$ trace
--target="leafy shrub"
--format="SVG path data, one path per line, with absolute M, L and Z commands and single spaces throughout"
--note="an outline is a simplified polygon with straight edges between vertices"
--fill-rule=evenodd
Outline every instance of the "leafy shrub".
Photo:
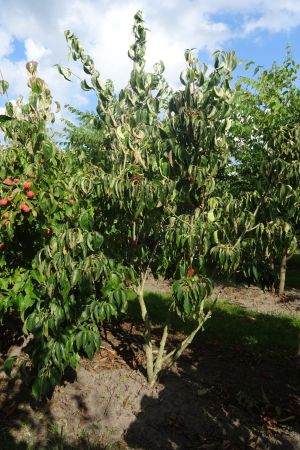
M 84 351 L 88 357 L 92 357 L 100 343 L 98 323 L 117 314 L 118 309 L 123 308 L 126 301 L 122 280 L 117 273 L 114 261 L 108 259 L 101 250 L 103 238 L 93 227 L 94 211 L 89 199 L 82 199 L 76 190 L 76 182 L 84 170 L 84 155 L 75 154 L 70 151 L 64 152 L 57 147 L 48 127 L 48 121 L 55 119 L 51 109 L 52 99 L 45 82 L 36 76 L 36 63 L 27 63 L 30 91 L 28 104 L 19 99 L 15 108 L 11 103 L 6 103 L 6 114 L 0 118 L 6 141 L 0 156 L 1 192 L 1 217 L 0 240 L 1 244 L 0 319 L 11 313 L 19 316 L 23 323 L 23 331 L 32 335 L 27 349 L 31 357 L 31 372 L 34 377 L 33 393 L 38 398 L 47 393 L 61 378 L 67 366 L 76 367 L 80 351 Z M 6 367 L 12 367 L 11 362 L 7 362 Z

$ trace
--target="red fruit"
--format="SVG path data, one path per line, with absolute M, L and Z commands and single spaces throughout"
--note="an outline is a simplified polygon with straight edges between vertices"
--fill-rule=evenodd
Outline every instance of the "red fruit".
M 191 267 L 189 267 L 187 272 L 188 276 L 188 277 L 192 277 L 194 273 L 194 269 Z
M 7 199 L 0 199 L 0 206 L 6 206 L 8 203 Z
M 2 218 L 8 218 L 9 217 L 9 213 L 6 211 L 2 216 Z
M 26 194 L 26 196 L 30 199 L 32 199 L 35 195 L 33 191 L 28 191 Z
M 31 209 L 28 205 L 24 204 L 21 204 L 20 207 L 21 211 L 25 213 L 27 213 L 31 211 Z
M 10 179 L 6 179 L 5 181 L 4 179 L 4 184 L 9 185 L 10 185 L 14 182 Z
M 31 182 L 26 182 L 23 184 L 23 188 L 26 190 L 31 188 L 32 184 Z
M 0 250 L 4 249 L 5 248 L 5 244 L 4 243 L 0 243 Z
M 14 177 L 13 182 L 16 183 L 20 182 L 20 179 L 19 178 L 15 178 Z
M 9 225 L 10 223 L 8 220 L 4 222 L 4 225 Z
M 75 200 L 74 199 L 70 199 L 69 201 L 70 205 L 74 205 L 75 204 Z

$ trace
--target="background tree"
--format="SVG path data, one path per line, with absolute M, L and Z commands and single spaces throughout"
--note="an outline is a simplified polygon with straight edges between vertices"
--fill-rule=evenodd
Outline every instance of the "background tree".
M 230 133 L 232 162 L 228 170 L 227 183 L 231 192 L 237 197 L 246 192 L 253 193 L 253 211 L 258 207 L 256 218 L 257 228 L 249 237 L 247 249 L 249 253 L 246 257 L 252 264 L 245 270 L 250 274 L 252 265 L 262 283 L 272 284 L 279 277 L 279 295 L 284 294 L 286 263 L 287 259 L 295 252 L 299 243 L 299 177 L 300 173 L 299 132 L 300 105 L 299 76 L 299 65 L 296 64 L 288 46 L 285 59 L 281 66 L 274 63 L 271 69 L 261 71 L 259 67 L 255 69 L 254 74 L 260 73 L 257 77 L 251 78 L 241 77 L 237 86 L 236 99 L 236 113 L 234 123 Z M 276 266 L 280 266 L 280 270 L 276 272 Z
M 81 154 L 85 154 L 87 159 L 93 163 L 97 164 L 102 158 L 101 152 L 103 148 L 102 142 L 103 138 L 101 131 L 103 124 L 95 113 L 91 112 L 82 112 L 75 108 L 67 104 L 67 108 L 76 118 L 76 123 L 64 118 L 65 127 L 62 134 L 62 144 L 66 149 L 70 150 L 75 148 Z

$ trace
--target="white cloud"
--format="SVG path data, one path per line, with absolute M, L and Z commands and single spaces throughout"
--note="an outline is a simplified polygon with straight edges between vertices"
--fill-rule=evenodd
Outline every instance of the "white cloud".
M 53 54 L 52 53 L 51 49 L 47 49 L 38 43 L 34 42 L 32 38 L 26 38 L 25 41 L 26 59 L 29 60 L 35 60 L 40 61 L 44 56 Z
M 1 30 L 1 25 L 0 28 L 0 58 L 11 53 L 12 49 L 11 40 L 12 42 L 11 35 L 2 29 Z
M 280 5 L 275 9 L 271 8 L 267 9 L 263 15 L 253 20 L 251 18 L 245 25 L 245 32 L 252 32 L 259 29 L 262 30 L 268 30 L 269 32 L 273 32 L 288 31 L 300 24 L 300 2 L 295 3 L 291 5 L 291 2 L 285 2 L 285 4 L 280 7 Z
M 5 78 L 12 84 L 9 94 L 13 97 L 26 92 L 25 58 L 38 60 L 40 75 L 45 78 L 52 91 L 55 98 L 63 103 L 70 103 L 80 107 L 87 107 L 90 97 L 81 91 L 77 83 L 67 83 L 56 71 L 53 64 L 72 65 L 77 74 L 82 74 L 79 66 L 69 61 L 67 47 L 63 34 L 65 29 L 70 29 L 77 34 L 84 48 L 93 56 L 102 76 L 112 78 L 118 90 L 127 82 L 131 67 L 131 63 L 127 56 L 127 50 L 133 39 L 131 32 L 134 13 L 139 9 L 143 11 L 147 26 L 151 29 L 148 35 L 148 65 L 163 59 L 165 64 L 167 77 L 173 84 L 177 83 L 179 74 L 184 66 L 183 50 L 193 47 L 210 52 L 221 47 L 233 38 L 245 36 L 250 33 L 255 34 L 255 30 L 266 30 L 273 32 L 292 29 L 300 24 L 300 0 L 214 0 L 155 0 L 151 2 L 143 0 L 53 0 L 49 3 L 36 0 L 10 0 L 8 8 L 0 7 L 0 66 Z M 13 39 L 17 39 L 24 43 L 25 53 L 21 59 L 16 61 L 10 60 Z M 239 18 L 238 22 L 226 21 L 230 15 Z

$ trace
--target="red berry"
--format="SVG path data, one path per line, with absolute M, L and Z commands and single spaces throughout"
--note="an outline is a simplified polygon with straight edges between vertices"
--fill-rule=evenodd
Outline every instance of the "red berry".
M 31 209 L 28 205 L 24 204 L 21 204 L 20 207 L 21 211 L 25 213 L 27 213 L 31 211 Z
M 4 222 L 4 225 L 9 225 L 10 223 L 8 220 Z
M 26 194 L 26 196 L 30 199 L 32 199 L 35 195 L 33 191 L 28 191 Z
M 74 199 L 70 199 L 69 201 L 70 205 L 74 205 L 75 204 L 75 200 Z
M 8 203 L 7 199 L 0 199 L 0 206 L 6 206 Z
M 19 178 L 15 178 L 14 177 L 13 182 L 16 183 L 20 182 L 20 179 Z
M 194 273 L 194 269 L 191 267 L 189 267 L 187 272 L 188 276 L 188 277 L 192 277 Z
M 9 217 L 9 213 L 6 211 L 2 216 L 2 218 L 8 218 Z
M 5 244 L 4 243 L 0 243 L 0 250 L 4 249 L 5 248 Z
M 23 184 L 23 188 L 26 190 L 31 188 L 32 184 L 31 182 L 26 182 Z
M 10 179 L 6 179 L 5 181 L 4 179 L 4 184 L 9 185 L 10 185 L 14 182 Z

